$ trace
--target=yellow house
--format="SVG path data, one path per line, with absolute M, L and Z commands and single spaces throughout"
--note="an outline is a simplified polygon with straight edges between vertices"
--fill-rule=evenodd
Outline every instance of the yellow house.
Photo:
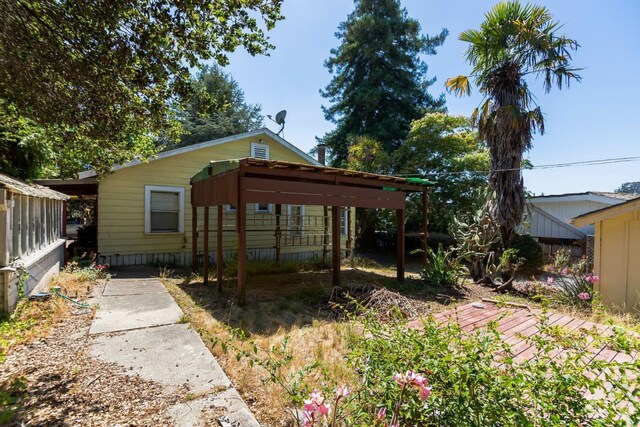
M 595 223 L 594 265 L 594 273 L 598 275 L 600 279 L 595 288 L 600 294 L 604 303 L 627 310 L 636 310 L 640 308 L 640 197 L 621 204 L 608 207 L 576 217 L 572 222 L 577 227 L 581 227 Z
M 190 193 L 190 178 L 213 160 L 225 160 L 251 157 L 319 165 L 317 161 L 284 139 L 264 127 L 258 130 L 163 152 L 148 162 L 136 161 L 115 167 L 112 173 L 98 180 L 97 189 L 97 251 L 100 262 L 116 265 L 172 264 L 191 265 L 192 231 Z M 286 230 L 281 249 L 282 259 L 305 259 L 321 256 L 323 249 L 323 206 L 283 206 L 281 219 Z M 256 204 L 247 206 L 248 256 L 249 260 L 272 260 L 275 253 L 275 210 L 272 204 Z M 236 251 L 235 210 L 233 206 L 226 206 L 224 216 L 224 251 L 227 256 Z M 351 212 L 344 210 L 341 216 L 343 249 L 352 242 L 353 228 L 350 224 Z M 79 182 L 96 180 L 96 172 L 89 171 L 79 174 Z M 202 251 L 203 218 L 198 218 L 199 246 Z M 209 223 L 216 224 L 216 209 L 210 213 Z M 210 225 L 212 242 L 216 240 L 215 229 Z M 208 256 L 213 257 L 215 252 L 211 250 Z

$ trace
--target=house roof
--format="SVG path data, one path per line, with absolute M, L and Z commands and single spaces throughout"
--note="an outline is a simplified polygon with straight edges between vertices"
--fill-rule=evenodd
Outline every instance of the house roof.
M 318 161 L 291 143 L 287 141 L 267 128 L 262 128 L 257 130 L 243 133 L 222 138 L 203 142 L 158 153 L 155 157 L 149 160 L 149 162 L 201 149 L 236 141 L 241 139 L 261 136 L 265 136 L 270 138 L 281 145 L 297 154 L 304 159 L 317 166 L 322 166 Z M 141 160 L 134 160 L 123 165 L 117 165 L 112 168 L 112 171 L 134 166 L 145 162 Z M 97 175 L 94 170 L 89 170 L 79 173 L 78 178 L 83 179 L 93 177 Z
M 636 196 L 636 197 L 623 203 L 603 208 L 598 210 L 583 214 L 572 219 L 571 223 L 575 226 L 580 227 L 617 216 L 622 214 L 640 209 L 640 196 Z
M 636 198 L 640 195 L 634 194 L 609 192 L 591 191 L 586 192 L 568 193 L 563 194 L 534 196 L 529 199 L 532 202 L 555 202 L 578 201 L 592 201 L 611 204 L 618 204 L 625 201 Z
M 586 234 L 573 226 L 552 215 L 548 213 L 542 209 L 528 202 L 528 206 L 532 211 L 541 216 L 565 230 L 570 234 L 576 239 L 581 239 L 585 238 Z
M 66 195 L 43 186 L 36 184 L 24 182 L 4 174 L 0 174 L 0 189 L 6 189 L 19 194 L 37 197 L 62 200 L 66 200 L 70 197 Z

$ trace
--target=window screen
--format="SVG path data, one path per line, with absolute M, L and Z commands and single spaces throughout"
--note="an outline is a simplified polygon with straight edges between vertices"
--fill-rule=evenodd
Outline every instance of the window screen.
M 150 191 L 150 232 L 179 232 L 179 221 L 180 209 L 179 192 Z
M 268 204 L 256 204 L 256 213 L 270 213 L 271 211 L 271 206 Z

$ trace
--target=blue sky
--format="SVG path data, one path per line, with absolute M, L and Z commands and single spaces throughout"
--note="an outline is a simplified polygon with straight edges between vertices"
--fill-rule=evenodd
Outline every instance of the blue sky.
M 564 33 L 580 42 L 581 47 L 574 57 L 574 65 L 585 68 L 581 73 L 583 80 L 567 89 L 546 94 L 535 84 L 538 103 L 545 114 L 546 134 L 535 138 L 534 147 L 527 155 L 535 165 L 539 165 L 607 158 L 640 156 L 640 124 L 639 115 L 640 87 L 636 77 L 640 66 L 640 2 L 636 0 L 558 0 L 536 2 L 548 7 L 557 20 L 565 24 Z M 283 7 L 284 20 L 270 33 L 271 42 L 277 47 L 268 57 L 252 57 L 241 50 L 230 56 L 231 64 L 226 68 L 243 88 L 248 102 L 261 104 L 265 115 L 288 110 L 285 138 L 305 151 L 309 151 L 315 144 L 315 137 L 323 135 L 334 126 L 325 120 L 320 106 L 328 103 L 318 93 L 332 78 L 322 63 L 329 57 L 329 51 L 339 43 L 334 34 L 338 25 L 354 7 L 351 0 L 285 0 Z M 456 39 L 464 29 L 477 28 L 495 1 L 471 0 L 403 0 L 403 4 L 411 16 L 420 22 L 423 32 L 435 34 L 445 27 L 451 33 L 437 55 L 426 57 L 430 75 L 438 79 L 431 89 L 432 94 L 444 93 L 444 82 L 448 77 L 468 73 L 470 68 L 461 57 L 466 45 Z M 592 190 L 611 191 L 623 182 L 640 181 L 640 161 L 626 163 L 526 171 L 524 177 L 527 188 L 537 194 L 549 194 Z M 481 99 L 477 96 L 459 99 L 447 94 L 447 104 L 450 114 L 470 115 Z M 277 129 L 276 125 L 265 119 L 266 126 Z

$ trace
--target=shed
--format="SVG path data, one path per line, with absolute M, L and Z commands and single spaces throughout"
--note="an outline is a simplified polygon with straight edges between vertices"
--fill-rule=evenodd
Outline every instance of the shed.
M 223 237 L 222 210 L 224 205 L 234 205 L 236 210 L 235 232 L 238 236 L 238 273 L 237 296 L 241 304 L 245 302 L 246 286 L 247 235 L 247 203 L 272 203 L 276 206 L 275 225 L 276 243 L 281 233 L 280 211 L 282 204 L 326 206 L 331 206 L 330 227 L 333 279 L 334 286 L 339 285 L 341 247 L 340 232 L 340 208 L 387 208 L 396 210 L 397 226 L 397 280 L 404 281 L 405 251 L 404 218 L 406 193 L 422 193 L 423 209 L 423 243 L 426 251 L 428 234 L 426 217 L 428 202 L 429 181 L 418 178 L 401 178 L 336 168 L 281 161 L 244 158 L 245 159 L 211 162 L 191 179 L 192 222 L 196 224 L 199 206 L 204 208 L 204 247 L 207 254 L 209 243 L 209 206 L 217 206 L 218 218 L 216 226 L 217 260 L 217 275 L 219 287 L 222 280 L 222 247 Z M 197 236 L 194 230 L 193 243 L 193 269 L 198 272 L 197 251 Z M 204 257 L 204 279 L 208 281 L 208 257 Z
M 635 198 L 624 203 L 608 207 L 576 217 L 571 222 L 577 227 L 595 224 L 594 272 L 601 278 L 595 286 L 605 304 L 618 307 L 628 311 L 640 309 L 640 198 Z
M 0 309 L 5 312 L 10 311 L 14 308 L 22 291 L 27 294 L 48 281 L 53 275 L 57 274 L 64 263 L 65 239 L 62 238 L 64 231 L 64 216 L 65 202 L 69 196 L 39 185 L 26 183 L 6 175 L 0 174 Z M 24 288 L 19 291 L 18 284 Z

